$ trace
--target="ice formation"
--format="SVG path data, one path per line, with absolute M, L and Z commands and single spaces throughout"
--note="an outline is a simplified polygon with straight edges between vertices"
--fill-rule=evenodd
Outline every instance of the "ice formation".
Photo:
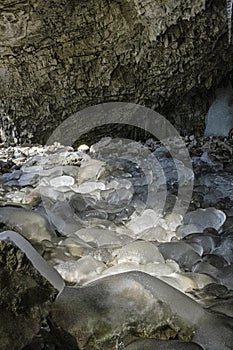
M 19 207 L 4 206 L 6 207 L 0 207 L 0 218 L 1 222 L 17 231 L 28 239 L 36 242 L 40 242 L 45 239 L 49 240 L 53 240 L 54 237 L 56 237 L 55 231 L 53 229 L 50 225 L 47 219 L 39 214 L 30 210 Z
M 227 0 L 227 11 L 228 27 L 228 41 L 230 45 L 231 41 L 231 37 L 232 23 L 231 25 L 232 19 L 232 9 L 233 1 L 231 0 Z
M 77 339 L 78 345 L 81 349 L 92 345 L 93 339 L 98 339 L 97 343 L 100 348 L 104 348 L 105 343 L 112 340 L 123 339 L 130 332 L 143 336 L 155 335 L 157 330 L 161 336 L 161 321 L 163 326 L 181 330 L 195 342 L 206 350 L 231 350 L 233 324 L 232 319 L 223 317 L 207 312 L 198 303 L 164 282 L 145 273 L 135 271 L 131 271 L 101 278 L 93 282 L 88 283 L 81 287 L 65 287 L 56 300 L 52 312 L 52 317 L 55 323 L 71 334 Z M 114 348 L 114 342 L 111 347 Z
M 0 215 L 1 222 L 20 233 L 39 246 L 46 260 L 53 264 L 67 282 L 79 285 L 74 288 L 64 288 L 64 281 L 52 267 L 46 273 L 42 260 L 36 257 L 35 267 L 42 270 L 42 274 L 52 282 L 61 293 L 55 304 L 53 314 L 60 325 L 66 324 L 72 334 L 84 331 L 84 339 L 77 338 L 80 343 L 90 340 L 90 333 L 96 334 L 97 347 L 103 349 L 102 345 L 108 338 L 115 350 L 117 341 L 121 342 L 121 335 L 129 332 L 135 326 L 142 337 L 148 331 L 153 337 L 157 322 L 169 322 L 168 327 L 173 327 L 170 322 L 179 320 L 178 328 L 185 329 L 185 334 L 193 336 L 192 328 L 198 327 L 195 337 L 205 350 L 227 349 L 227 345 L 219 346 L 226 337 L 226 344 L 232 341 L 231 330 L 222 319 L 211 318 L 201 305 L 185 295 L 186 293 L 197 301 L 200 289 L 211 283 L 219 283 L 232 288 L 232 232 L 224 231 L 227 223 L 225 212 L 232 216 L 231 210 L 223 212 L 214 208 L 214 203 L 227 199 L 230 205 L 233 198 L 231 167 L 230 162 L 223 165 L 230 170 L 225 171 L 220 162 L 209 155 L 209 146 L 202 150 L 194 160 L 194 165 L 201 175 L 197 178 L 194 199 L 191 203 L 191 211 L 184 216 L 172 209 L 177 198 L 177 187 L 188 183 L 193 177 L 193 172 L 180 161 L 173 161 L 167 148 L 158 144 L 152 156 L 141 144 L 129 141 L 126 145 L 120 140 L 114 141 L 108 138 L 94 145 L 88 154 L 74 151 L 71 147 L 51 146 L 32 152 L 31 157 L 22 166 L 0 177 L 2 183 Z M 29 249 L 31 261 L 35 258 L 29 247 L 21 244 L 22 240 L 11 235 L 21 245 L 22 249 Z M 195 195 L 202 196 L 205 206 L 195 202 Z M 28 209 L 12 206 L 13 201 L 19 205 L 25 205 Z M 179 155 L 182 151 L 174 141 L 174 147 Z M 199 324 L 199 319 L 206 320 L 202 324 L 206 335 Z M 217 340 L 218 328 L 224 332 Z M 191 320 L 199 312 L 203 317 Z M 197 209 L 200 205 L 207 209 Z M 179 169 L 179 179 L 177 172 L 176 165 Z M 200 302 L 205 305 L 204 297 Z M 164 193 L 168 195 L 164 202 Z
M 196 224 L 202 227 L 202 230 L 209 227 L 215 228 L 216 230 L 220 230 L 226 219 L 226 216 L 224 212 L 210 207 L 211 208 L 202 209 L 198 209 L 194 211 L 187 213 L 184 218 L 184 223 L 187 224 Z
M 205 132 L 205 136 L 227 136 L 233 127 L 233 107 L 232 103 L 233 91 L 230 83 L 226 88 L 222 87 L 216 91 L 216 100 L 212 104 L 209 109 L 207 117 L 207 120 Z M 231 4 L 232 7 L 232 1 Z
M 158 248 L 153 244 L 149 242 L 139 241 L 134 241 L 136 242 L 129 243 L 121 248 L 113 251 L 113 255 L 118 263 L 130 262 L 134 262 L 140 264 L 144 264 L 156 262 L 164 262 L 164 259 Z
M 60 292 L 64 289 L 65 283 L 60 274 L 45 260 L 41 256 L 33 247 L 28 241 L 19 234 L 17 232 L 8 230 L 9 231 L 4 231 L 0 233 L 0 241 L 9 241 L 15 244 L 18 248 L 24 252 L 33 265 L 40 273 L 44 277 Z

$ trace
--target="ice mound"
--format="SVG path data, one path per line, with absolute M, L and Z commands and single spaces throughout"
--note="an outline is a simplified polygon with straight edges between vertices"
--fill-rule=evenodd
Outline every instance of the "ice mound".
M 233 324 L 232 319 L 214 315 L 203 309 L 201 305 L 161 280 L 144 273 L 136 271 L 123 273 L 104 277 L 80 287 L 66 287 L 58 296 L 52 308 L 52 318 L 54 323 L 75 337 L 80 348 L 98 347 L 104 349 L 106 344 L 110 349 L 114 349 L 117 342 L 124 342 L 128 337 L 136 334 L 141 337 L 163 337 L 163 329 L 169 330 L 172 338 L 181 337 L 184 333 L 187 340 L 191 339 L 206 350 L 229 350 L 233 341 L 232 330 Z
M 140 241 L 137 241 L 130 243 L 123 246 L 122 248 L 114 250 L 112 254 L 117 262 L 118 263 L 130 262 L 134 262 L 138 264 L 144 264 L 156 262 L 160 262 L 164 263 L 164 259 L 158 248 L 153 244 L 149 242 Z
M 226 219 L 226 216 L 224 212 L 220 210 L 215 209 L 214 207 L 209 207 L 211 208 L 203 209 L 198 209 L 194 211 L 187 213 L 184 218 L 184 223 L 187 224 L 196 224 L 202 227 L 203 231 L 206 228 L 211 227 L 216 228 L 214 229 L 219 230 L 221 228 L 224 223 Z
M 0 207 L 0 221 L 11 228 L 11 229 L 15 230 L 31 241 L 38 242 L 40 243 L 43 240 L 52 240 L 57 236 L 47 219 L 34 211 L 18 207 L 4 206 L 6 207 Z
M 119 235 L 114 231 L 106 228 L 96 227 L 91 227 L 89 228 L 84 228 L 79 230 L 75 232 L 75 236 L 76 235 L 84 241 L 93 246 L 97 246 L 99 249 L 100 247 L 111 248 L 120 247 L 126 243 L 132 240 L 131 238 L 125 235 Z
M 126 227 L 132 231 L 136 238 L 141 232 L 150 229 L 154 227 L 158 224 L 160 219 L 160 215 L 152 209 L 148 209 L 143 211 L 141 215 L 139 215 L 135 213 L 130 217 L 130 221 L 127 223 Z
M 76 261 L 69 261 L 56 265 L 55 268 L 59 273 L 65 281 L 74 283 L 79 284 L 83 284 L 83 283 L 94 279 L 98 277 L 105 268 L 105 265 L 101 262 L 94 259 L 94 258 L 90 256 L 86 256 Z

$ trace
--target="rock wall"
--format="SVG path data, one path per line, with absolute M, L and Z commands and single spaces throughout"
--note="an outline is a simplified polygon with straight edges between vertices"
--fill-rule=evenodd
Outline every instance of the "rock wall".
M 1 350 L 17 350 L 21 349 L 39 332 L 41 325 L 41 320 L 48 315 L 52 302 L 55 298 L 56 292 L 52 286 L 36 271 L 21 251 L 9 243 L 0 242 L 0 312 L 1 316 L 0 329 L 0 346 Z
M 226 3 L 222 0 L 102 0 L 98 1 L 52 0 L 45 1 L 39 0 L 2 0 L 0 6 L 0 85 L 1 139 L 20 143 L 27 142 L 46 142 L 47 138 L 60 122 L 81 109 L 101 102 L 116 101 L 134 102 L 153 108 L 164 115 L 179 129 L 198 133 L 203 131 L 203 121 L 215 88 L 233 68 L 232 47 L 228 45 Z

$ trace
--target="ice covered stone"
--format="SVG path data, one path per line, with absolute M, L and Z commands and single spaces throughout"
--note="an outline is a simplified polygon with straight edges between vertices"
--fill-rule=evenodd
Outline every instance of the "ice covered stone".
M 77 216 L 69 205 L 67 201 L 60 202 L 60 201 L 54 203 L 50 201 L 44 197 L 43 199 L 43 203 L 45 207 L 46 211 L 47 214 L 50 221 L 54 226 L 57 230 L 59 232 L 65 236 L 70 237 L 68 236 L 73 236 L 77 230 L 81 229 L 83 226 L 82 222 L 78 216 Z M 80 239 L 80 244 L 81 244 L 86 247 L 90 247 L 87 243 Z M 77 235 L 75 239 L 78 239 Z
M 52 240 L 56 235 L 55 231 L 52 228 L 47 219 L 34 211 L 18 207 L 13 207 L 7 206 L 5 207 L 0 207 L 0 222 L 3 223 L 21 234 L 26 238 L 31 241 L 37 242 L 41 242 L 43 240 Z
M 174 213 L 172 213 L 165 215 L 165 219 L 160 221 L 160 225 L 165 229 L 167 230 L 176 231 L 177 227 L 181 225 L 183 220 L 183 219 L 182 215 L 178 214 L 173 212 Z
M 179 266 L 176 262 L 172 261 L 165 263 L 155 262 L 157 263 L 139 264 L 140 263 L 129 261 L 131 262 L 122 262 L 108 268 L 103 272 L 103 275 L 108 275 L 117 274 L 130 271 L 139 271 L 144 272 L 156 277 L 163 276 L 167 276 L 179 271 L 180 271 Z
M 215 248 L 219 243 L 219 238 L 216 234 L 212 234 L 205 231 L 202 233 L 194 233 L 185 237 L 183 240 L 187 243 L 191 245 L 195 251 L 196 251 L 201 255 L 206 255 L 212 253 Z
M 137 236 L 137 235 L 145 230 L 149 229 L 156 226 L 159 223 L 160 217 L 158 213 L 151 209 L 146 209 L 140 216 L 136 214 L 136 213 L 131 216 L 129 221 L 126 226 Z
M 194 281 L 189 277 L 183 274 L 174 272 L 175 273 L 168 275 L 170 276 L 159 276 L 159 278 L 173 287 L 177 289 L 182 292 L 188 292 L 196 288 L 196 285 Z
M 146 274 L 138 272 L 130 272 L 126 273 L 108 276 L 87 284 L 81 287 L 66 287 L 56 300 L 52 312 L 52 319 L 56 324 L 76 337 L 78 345 L 81 349 L 89 346 L 90 332 L 98 342 L 100 348 L 104 348 L 104 341 L 109 340 L 117 334 L 124 336 L 128 335 L 130 328 L 134 333 L 141 329 L 140 333 L 155 334 L 159 325 L 169 319 L 174 325 L 182 327 L 186 331 L 187 335 L 191 336 L 193 328 L 204 313 L 201 307 L 165 283 L 154 278 Z M 192 309 L 192 317 L 186 309 Z M 174 319 L 171 315 L 177 315 Z
M 188 244 L 183 241 L 179 241 L 177 242 L 173 241 L 171 242 L 161 243 L 158 248 L 159 250 L 162 254 L 165 260 L 166 259 L 171 259 L 176 261 L 179 265 L 181 267 L 191 270 L 193 265 L 200 261 L 201 259 L 200 255 Z
M 66 238 L 62 238 L 58 243 L 58 246 L 64 248 L 65 251 L 70 255 L 70 254 L 74 257 L 78 257 L 80 258 L 91 253 L 93 250 L 93 248 L 91 247 L 84 247 L 83 244 L 80 244 L 80 239 L 74 235 L 74 236 Z
M 71 192 L 69 195 L 68 193 L 64 194 L 64 192 L 58 190 L 58 188 L 49 186 L 51 185 L 39 185 L 34 191 L 33 190 L 29 196 L 30 197 L 34 196 L 35 198 L 38 197 L 38 198 L 41 197 L 43 201 L 46 201 L 46 198 L 48 198 L 53 201 L 59 201 L 61 202 L 68 198 L 72 196 Z
M 213 207 L 210 207 L 206 209 L 199 209 L 187 213 L 184 218 L 184 224 L 193 224 L 201 226 L 203 230 L 208 227 L 212 227 L 216 229 L 217 230 L 219 230 L 224 223 L 226 219 L 226 216 L 224 212 L 220 210 L 218 210 Z
M 170 241 L 174 236 L 174 232 L 171 232 L 166 230 L 162 227 L 158 225 L 155 227 L 153 227 L 143 231 L 141 233 L 137 234 L 137 238 L 140 239 L 147 241 L 154 241 L 163 242 Z
M 26 196 L 27 198 L 27 193 L 20 191 L 14 191 L 6 193 L 4 197 L 8 200 L 13 203 L 29 203 L 32 201 L 27 201 Z
M 199 233 L 203 232 L 203 227 L 197 224 L 189 224 L 185 225 L 182 225 L 178 227 L 176 233 L 179 238 L 183 238 L 188 235 L 192 233 Z
M 82 163 L 79 170 L 78 179 L 78 183 L 81 184 L 86 181 L 91 180 L 95 180 L 99 179 L 102 173 L 104 172 L 105 168 L 105 163 L 102 161 L 97 160 L 93 159 L 89 159 L 87 160 L 82 162 Z
M 50 185 L 54 187 L 57 187 L 70 186 L 74 185 L 74 181 L 75 182 L 73 177 L 65 175 L 60 176 L 56 177 L 55 177 L 50 180 Z
M 215 281 L 213 278 L 207 275 L 199 273 L 189 272 L 185 272 L 185 276 L 192 279 L 192 280 L 195 284 L 195 289 L 197 289 L 199 290 L 203 288 L 209 284 L 212 283 L 216 282 Z
M 87 144 L 83 144 L 78 147 L 78 151 L 83 152 L 87 152 L 89 150 L 89 146 L 85 145 Z
M 127 242 L 126 236 L 125 236 L 121 238 L 116 232 L 109 229 L 105 229 L 98 227 L 91 227 L 89 228 L 84 228 L 79 230 L 75 232 L 75 236 L 76 235 L 84 241 L 90 244 L 94 244 L 94 246 L 101 247 L 112 247 L 112 248 L 116 247 L 120 247 Z M 128 236 L 128 241 L 132 240 Z
M 208 174 L 202 175 L 199 179 L 199 183 L 200 185 L 205 187 L 205 201 L 208 203 L 214 203 L 218 201 L 218 199 L 220 199 L 228 197 L 233 200 L 233 174 L 229 173 L 215 173 L 213 174 Z
M 65 281 L 74 283 L 78 284 L 82 284 L 88 281 L 90 281 L 97 278 L 106 267 L 105 266 L 102 262 L 95 260 L 93 257 L 89 256 L 85 256 L 85 257 L 78 259 L 80 260 L 72 261 L 68 261 L 55 266 L 55 268 L 59 273 Z
M 91 193 L 96 191 L 105 190 L 105 184 L 103 182 L 99 181 L 87 181 L 80 184 L 77 188 L 73 189 L 75 190 L 75 192 L 83 194 Z M 98 197 L 100 198 L 100 194 Z
M 27 186 L 32 186 L 38 183 L 39 179 L 39 175 L 40 174 L 32 172 L 34 173 L 25 173 L 21 175 L 18 181 L 18 185 L 22 187 Z
M 145 265 L 143 265 L 141 270 L 151 275 L 156 277 L 163 276 L 168 276 L 174 273 L 175 272 L 179 272 L 180 270 L 179 266 L 176 262 L 171 260 L 164 263 L 160 262 L 153 263 L 149 263 Z
M 40 178 L 47 177 L 57 177 L 62 175 L 63 171 L 63 167 L 61 166 L 56 166 L 52 167 L 48 169 L 44 169 L 40 170 L 39 174 L 40 176 Z
M 54 323 L 75 337 L 81 349 L 96 346 L 104 350 L 106 344 L 108 349 L 115 349 L 117 337 L 123 340 L 130 335 L 137 334 L 143 337 L 157 336 L 161 338 L 161 323 L 165 329 L 172 329 L 174 338 L 182 334 L 188 339 L 193 338 L 193 341 L 199 344 L 206 350 L 230 350 L 233 338 L 232 331 L 233 323 L 231 319 L 217 316 L 203 309 L 201 305 L 161 280 L 144 273 L 135 271 L 103 277 L 80 287 L 66 287 L 58 296 L 53 306 L 51 316 Z
M 164 262 L 164 259 L 158 248 L 153 244 L 149 242 L 140 241 L 137 241 L 126 244 L 122 248 L 114 250 L 113 253 L 112 253 L 118 263 L 130 262 L 134 262 L 140 264 L 146 264 L 152 262 Z
M 124 262 L 110 267 L 104 270 L 102 274 L 104 275 L 102 276 L 117 274 L 130 271 L 138 271 L 142 270 L 142 267 L 138 264 L 134 262 Z
M 133 193 L 133 187 L 130 181 L 125 179 L 115 179 L 106 184 L 106 190 L 112 190 L 113 195 L 108 196 L 108 202 L 111 204 L 116 204 L 116 205 L 120 202 L 126 202 L 126 203 L 130 201 L 132 197 Z M 114 198 L 114 194 L 118 196 L 116 196 Z
M 217 248 L 215 249 L 213 253 L 219 256 L 222 256 L 229 264 L 233 264 L 233 234 L 229 234 L 224 237 L 222 237 L 221 242 Z

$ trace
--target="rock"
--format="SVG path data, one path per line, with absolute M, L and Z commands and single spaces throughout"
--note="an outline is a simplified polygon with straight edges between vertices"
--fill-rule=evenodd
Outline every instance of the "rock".
M 29 343 L 33 336 L 39 332 L 42 318 L 48 315 L 52 302 L 57 292 L 32 266 L 22 252 L 9 243 L 0 242 L 0 312 L 1 316 L 0 329 L 0 346 L 1 350 L 17 350 L 22 349 L 25 345 Z
M 163 256 L 165 260 L 168 259 L 172 259 L 176 261 L 179 265 L 179 266 L 184 268 L 190 271 L 191 270 L 193 265 L 194 265 L 201 260 L 201 258 L 199 254 L 188 244 L 183 241 L 174 242 L 176 241 L 172 242 L 168 242 L 162 243 L 159 246 L 159 250 Z
M 110 2 L 106 0 L 97 3 L 93 0 L 87 3 L 57 1 L 55 7 L 52 0 L 46 2 L 39 0 L 28 7 L 26 2 L 22 0 L 12 4 L 12 0 L 4 0 L 0 6 L 2 28 L 0 36 L 1 46 L 0 75 L 1 73 L 0 94 L 2 102 L 2 140 L 17 142 L 46 141 L 49 134 L 63 120 L 84 107 L 108 101 L 126 101 L 139 103 L 154 108 L 165 115 L 182 130 L 193 129 L 200 131 L 200 126 L 204 127 L 204 118 L 209 106 L 209 100 L 223 77 L 233 69 L 232 54 L 232 45 L 228 46 L 226 1 L 218 0 L 214 1 L 198 0 L 188 1 L 184 0 L 170 1 L 124 1 Z M 93 137 L 116 133 L 120 126 L 116 125 L 105 126 L 101 129 L 89 134 L 87 140 L 93 144 Z M 134 131 L 121 126 L 121 131 L 128 135 L 135 135 Z
M 156 336 L 164 339 L 177 338 L 188 341 L 192 340 L 207 350 L 230 350 L 233 339 L 232 331 L 233 321 L 229 318 L 212 314 L 203 309 L 198 303 L 164 282 L 145 273 L 133 271 L 105 277 L 80 287 L 65 287 L 59 295 L 53 305 L 52 318 L 55 324 L 75 337 L 80 348 L 92 348 L 113 350 L 120 341 L 124 342 L 128 338 L 136 334 L 142 337 Z

